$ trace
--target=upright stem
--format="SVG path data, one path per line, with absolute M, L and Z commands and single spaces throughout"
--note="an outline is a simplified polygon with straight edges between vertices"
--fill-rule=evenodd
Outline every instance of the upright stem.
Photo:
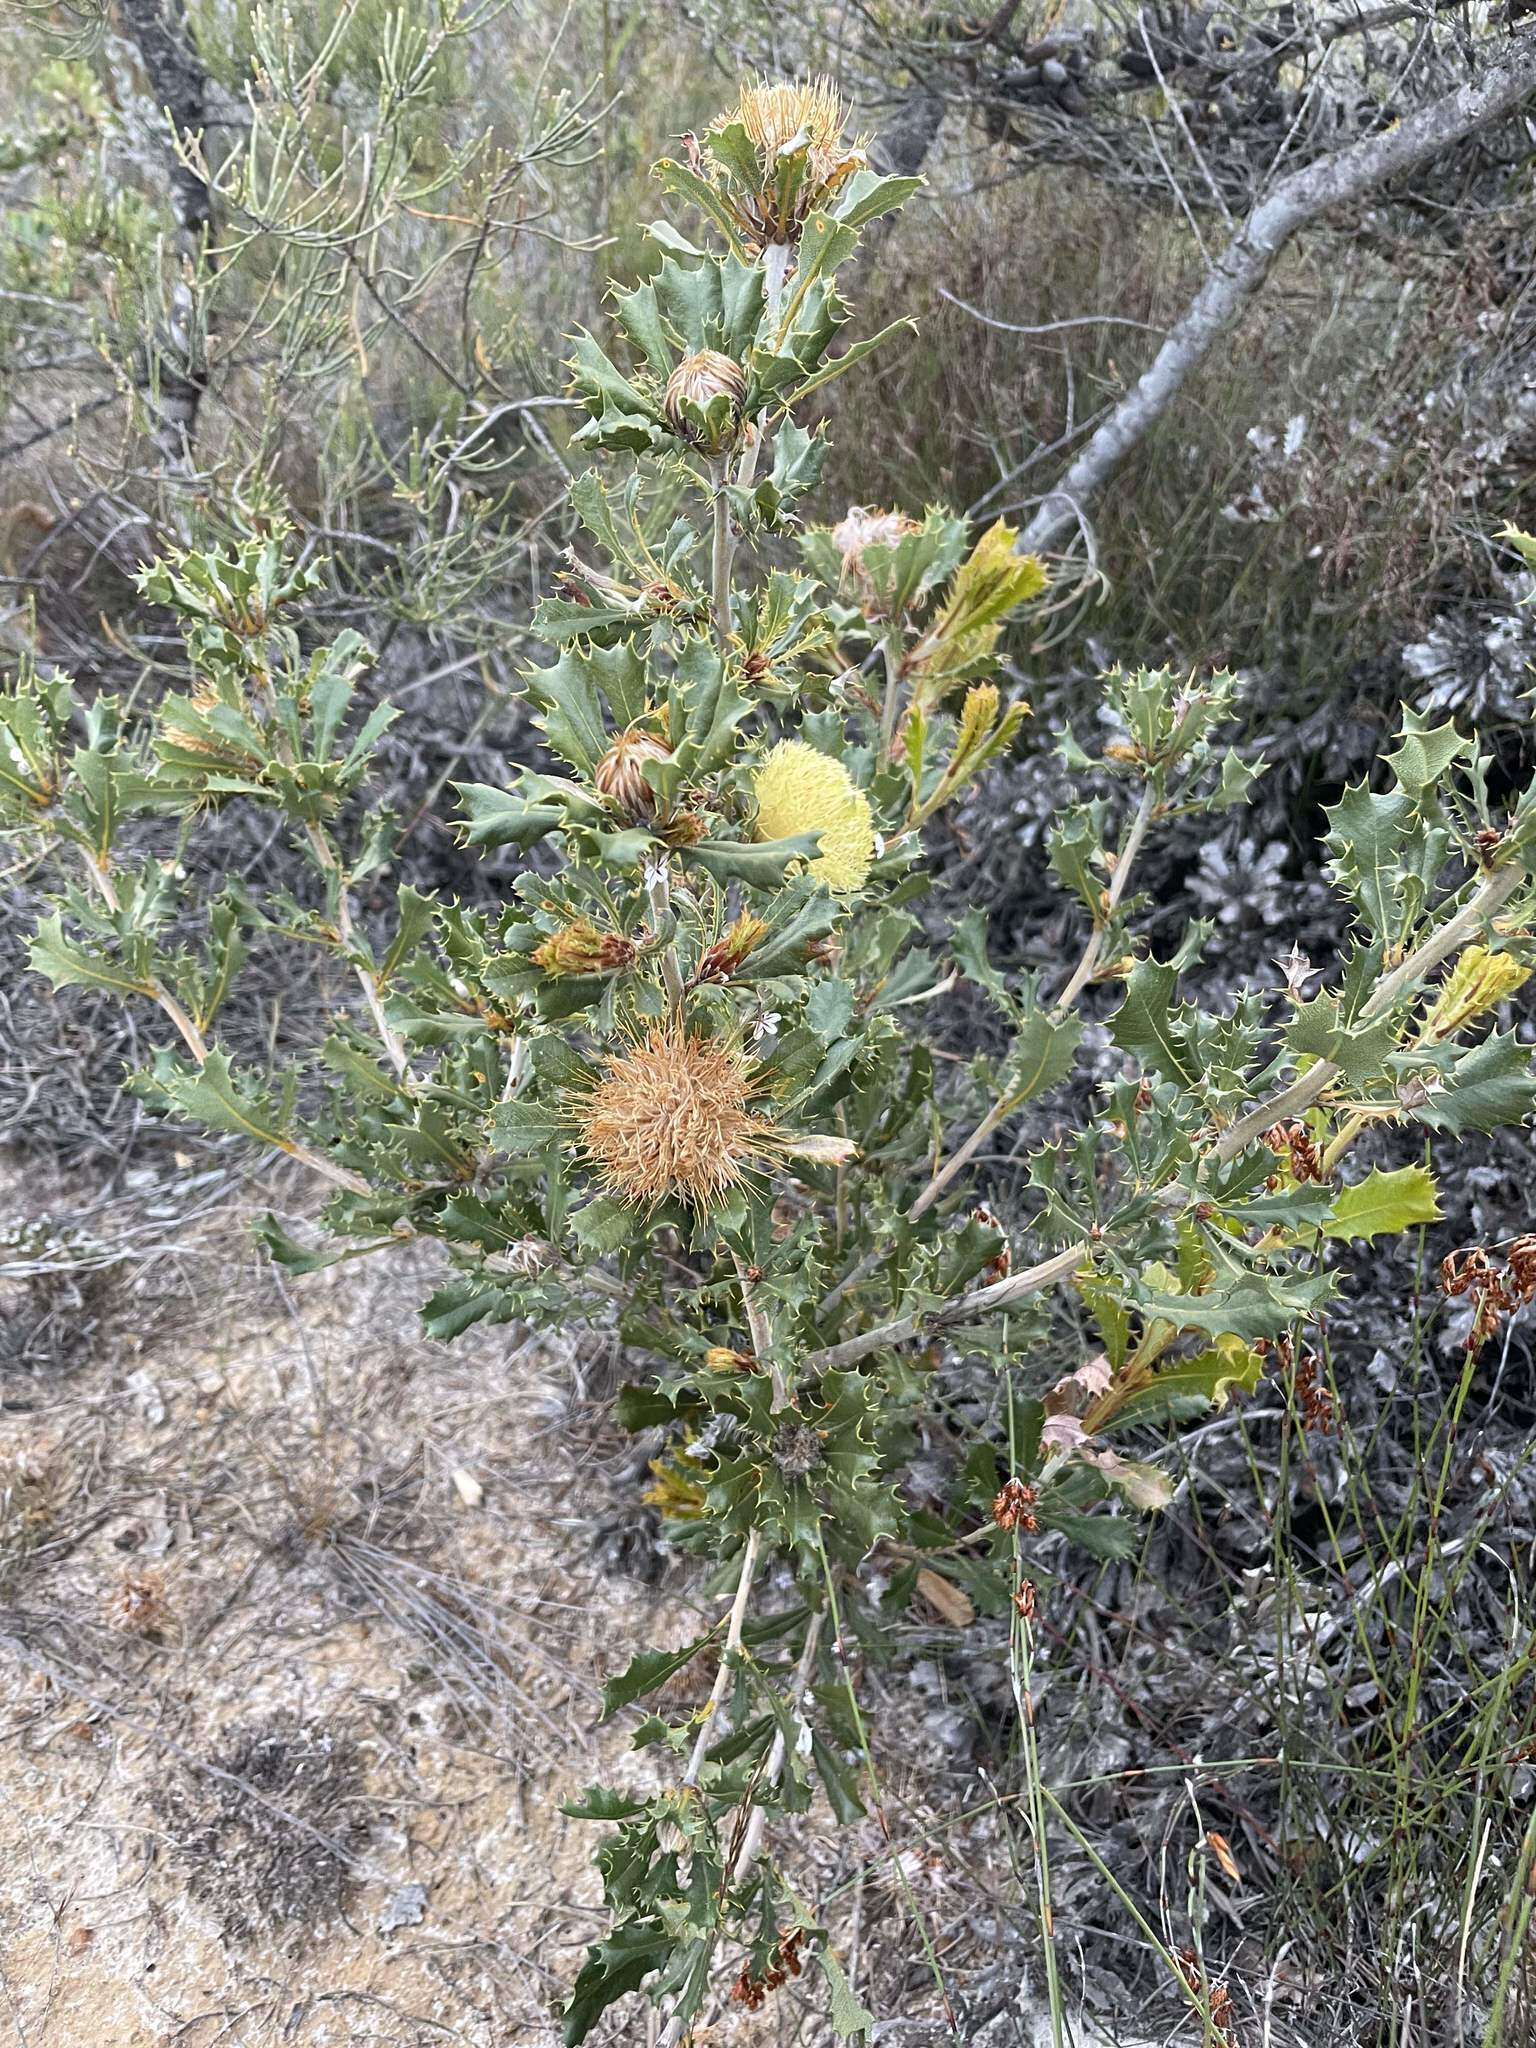
M 732 1866 L 731 1881 L 733 1887 L 739 1887 L 750 1873 L 759 1855 L 766 1824 L 766 1812 L 761 1803 L 762 1795 L 776 1790 L 784 1767 L 787 1746 L 782 1728 L 775 1735 L 759 1781 L 755 1784 L 752 1795 L 754 1801 L 740 1849 Z M 791 1692 L 791 1702 L 802 1699 L 812 1670 L 825 1615 L 818 1611 L 810 1617 Z
M 659 927 L 671 917 L 670 869 L 666 858 L 661 858 L 647 868 L 645 880 L 648 907 L 652 918 Z M 668 940 L 663 949 L 661 957 L 662 976 L 668 999 L 669 1013 L 674 1023 L 681 1021 L 686 993 L 675 941 Z
M 713 497 L 712 570 L 713 618 L 717 644 L 722 653 L 728 648 L 731 632 L 731 576 L 733 548 L 730 526 L 729 505 L 725 490 L 727 471 L 723 462 L 712 465 Z
M 701 1722 L 693 1749 L 682 1777 L 683 1784 L 691 1786 L 696 1783 L 709 1747 L 714 1717 L 727 1689 L 733 1658 L 740 1652 L 746 1612 L 761 1545 L 760 1533 L 754 1528 L 749 1534 L 743 1550 L 738 1581 L 729 1615 L 726 1636 L 711 1692 L 703 1710 Z
M 887 628 L 882 642 L 885 682 L 880 729 L 880 747 L 879 760 L 882 765 L 888 760 L 895 735 L 901 677 L 901 651 L 899 627 L 893 624 Z
M 1157 793 L 1150 779 L 1144 788 L 1141 800 L 1125 841 L 1117 856 L 1104 904 L 1078 965 L 1053 1007 L 1053 1017 L 1064 1015 L 1097 970 L 1106 932 L 1123 897 L 1132 867 L 1156 809 Z
M 783 1406 L 788 1398 L 788 1390 L 781 1369 L 772 1359 L 772 1333 L 768 1317 L 761 1307 L 756 1287 L 739 1255 L 733 1254 L 754 1354 L 762 1367 L 769 1373 L 775 1407 Z
M 344 949 L 350 950 L 355 943 L 355 928 L 350 905 L 347 880 L 338 854 L 321 826 L 311 823 L 305 828 L 318 865 L 334 881 L 337 934 Z M 403 1077 L 407 1071 L 408 1059 L 404 1043 L 385 1015 L 381 988 L 375 973 L 360 961 L 353 961 L 353 967 L 377 1034 L 397 1075 Z

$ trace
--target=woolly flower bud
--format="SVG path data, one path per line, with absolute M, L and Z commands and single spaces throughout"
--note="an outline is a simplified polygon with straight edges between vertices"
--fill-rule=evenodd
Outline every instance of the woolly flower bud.
M 701 982 L 724 981 L 737 971 L 766 934 L 768 927 L 764 921 L 747 912 L 742 912 L 717 941 L 706 950 L 701 959 L 696 978 Z
M 630 965 L 635 958 L 637 949 L 633 941 L 617 933 L 603 933 L 590 920 L 578 919 L 547 937 L 531 955 L 534 964 L 553 977 L 588 976 L 614 972 Z
M 684 358 L 671 373 L 665 389 L 664 411 L 675 433 L 708 454 L 718 454 L 735 444 L 740 434 L 746 378 L 738 362 L 716 351 L 703 349 Z M 719 407 L 715 401 L 724 398 L 728 404 Z
M 762 80 L 743 86 L 737 105 L 711 125 L 714 133 L 740 126 L 757 159 L 755 174 L 734 163 L 724 182 L 743 226 L 755 242 L 797 243 L 810 214 L 824 208 L 868 159 L 862 140 L 845 140 L 843 131 L 847 110 L 835 86 L 826 77 L 787 81 Z M 799 159 L 799 176 L 784 177 L 785 165 Z
M 819 851 L 809 865 L 812 874 L 834 892 L 849 893 L 863 887 L 875 855 L 874 823 L 869 801 L 840 762 L 801 741 L 783 741 L 771 749 L 754 775 L 754 789 L 758 804 L 757 837 L 765 841 L 813 831 L 820 833 Z
M 670 749 L 658 736 L 646 731 L 633 729 L 616 737 L 594 770 L 593 778 L 596 788 L 631 822 L 651 819 L 657 811 L 657 793 L 643 776 L 642 765 L 647 761 L 666 761 L 672 758 Z
M 710 1346 L 704 1354 L 704 1365 L 707 1370 L 720 1373 L 755 1371 L 757 1367 L 755 1359 L 748 1354 L 727 1346 Z
M 883 609 L 881 597 L 865 564 L 865 550 L 872 546 L 892 547 L 906 536 L 919 531 L 918 522 L 899 512 L 853 506 L 831 530 L 831 538 L 841 557 L 844 588 L 873 617 L 881 616 Z

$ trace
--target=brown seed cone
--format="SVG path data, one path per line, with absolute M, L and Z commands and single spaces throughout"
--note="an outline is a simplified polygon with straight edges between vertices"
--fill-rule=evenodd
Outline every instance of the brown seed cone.
M 642 764 L 647 761 L 663 761 L 672 759 L 670 748 L 655 734 L 642 730 L 632 729 L 616 737 L 596 767 L 593 778 L 596 787 L 631 823 L 653 819 L 658 808 L 657 795 L 642 773 Z

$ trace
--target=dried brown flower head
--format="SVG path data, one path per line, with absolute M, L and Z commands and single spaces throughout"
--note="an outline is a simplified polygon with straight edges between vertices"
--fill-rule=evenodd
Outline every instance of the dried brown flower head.
M 1336 1433 L 1338 1421 L 1337 1401 L 1327 1380 L 1323 1361 L 1317 1352 L 1308 1349 L 1294 1367 L 1293 1385 L 1304 1431 L 1310 1434 L 1331 1435 Z
M 600 1170 L 608 1190 L 619 1199 L 648 1210 L 671 1198 L 706 1209 L 722 1200 L 779 1147 L 779 1136 L 771 1122 L 751 1107 L 757 1087 L 753 1068 L 736 1045 L 695 1035 L 678 1023 L 653 1026 L 645 1037 L 609 1059 L 596 1087 L 572 1101 L 584 1149 Z
M 1021 1529 L 1026 1533 L 1035 1533 L 1038 1523 L 1034 1510 L 1037 1498 L 1035 1489 L 1014 1477 L 1009 1477 L 995 1497 L 992 1506 L 992 1516 L 997 1527 L 1005 1531 Z
M 771 1455 L 781 1471 L 791 1478 L 806 1476 L 825 1462 L 825 1454 L 820 1434 L 807 1423 L 787 1423 L 780 1428 L 773 1442 Z
M 154 1638 L 167 1626 L 170 1613 L 166 1583 L 163 1573 L 152 1567 L 128 1570 L 120 1577 L 109 1599 L 107 1610 L 109 1622 L 123 1632 Z
M 1327 1177 L 1322 1156 L 1306 1127 L 1296 1120 L 1286 1123 L 1278 1123 L 1264 1133 L 1264 1142 L 1269 1148 L 1286 1159 L 1296 1183 L 1321 1182 Z
M 645 761 L 667 761 L 672 758 L 671 749 L 657 735 L 642 728 L 632 728 L 615 737 L 593 772 L 594 785 L 631 823 L 652 819 L 658 807 L 657 793 L 646 780 L 642 771 Z
M 1498 1330 L 1503 1319 L 1536 1298 L 1536 1237 L 1524 1235 L 1512 1239 L 1506 1254 L 1506 1268 L 1500 1269 L 1486 1248 L 1474 1247 L 1449 1253 L 1440 1265 L 1440 1285 L 1448 1298 L 1472 1296 L 1473 1315 L 1466 1342 L 1469 1350 L 1478 1351 Z

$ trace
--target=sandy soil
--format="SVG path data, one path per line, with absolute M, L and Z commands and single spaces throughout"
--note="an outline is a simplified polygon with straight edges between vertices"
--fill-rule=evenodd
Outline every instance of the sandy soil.
M 596 1922 L 592 1826 L 562 1817 L 558 1803 L 600 1775 L 635 1776 L 622 1734 L 597 1728 L 599 1682 L 641 1642 L 678 1641 L 693 1624 L 685 1601 L 601 1563 L 599 1518 L 614 1497 L 605 1462 L 627 1455 L 597 1418 L 612 1371 L 594 1337 L 540 1350 L 505 1331 L 472 1336 L 449 1351 L 409 1335 L 428 1277 L 407 1259 L 343 1267 L 284 1287 L 234 1227 L 235 1196 L 177 1234 L 175 1263 L 143 1257 L 114 1273 L 62 1362 L 11 1364 L 0 1417 L 0 2015 L 23 2048 L 235 2048 L 460 2042 L 483 2048 L 558 2041 L 550 2015 Z M 307 1810 L 304 1771 L 200 1848 L 185 1823 L 230 1797 L 227 1765 L 253 1727 L 344 1758 L 355 1772 L 336 1811 Z M 286 1898 L 283 1854 L 296 1840 L 322 1897 Z M 13 1287 L 12 1326 L 30 1311 Z

